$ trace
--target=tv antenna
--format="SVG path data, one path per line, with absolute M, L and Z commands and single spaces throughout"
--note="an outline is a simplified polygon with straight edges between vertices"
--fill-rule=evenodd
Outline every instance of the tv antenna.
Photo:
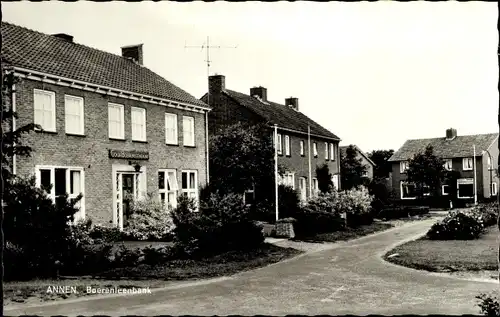
M 191 46 L 185 45 L 185 49 L 188 48 L 200 48 L 202 52 L 205 48 L 206 52 L 207 73 L 207 80 L 209 79 L 210 75 L 210 62 L 211 64 L 210 55 L 210 49 L 217 49 L 230 48 L 235 49 L 239 47 L 237 46 L 226 46 L 214 45 L 210 45 L 210 39 L 208 35 L 207 38 L 206 43 L 200 46 Z M 207 104 L 209 104 L 210 91 L 210 87 L 208 87 L 207 98 Z

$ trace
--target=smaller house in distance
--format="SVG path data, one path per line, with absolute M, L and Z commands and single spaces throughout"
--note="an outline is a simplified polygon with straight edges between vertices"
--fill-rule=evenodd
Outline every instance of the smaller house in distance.
M 455 196 L 451 191 L 456 189 L 456 198 L 460 201 L 474 202 L 474 160 L 475 162 L 476 194 L 478 200 L 496 196 L 498 192 L 498 175 L 496 169 L 499 152 L 498 147 L 498 133 L 457 136 L 457 129 L 450 128 L 446 130 L 445 137 L 436 138 L 407 140 L 403 145 L 389 160 L 392 164 L 392 188 L 401 200 L 408 200 L 415 199 L 415 185 L 406 182 L 406 172 L 408 168 L 408 160 L 418 153 L 423 152 L 428 145 L 433 146 L 434 154 L 444 160 L 444 166 L 447 171 L 458 171 L 456 184 L 442 184 L 441 196 Z
M 225 83 L 225 75 L 215 75 L 209 77 L 209 94 L 204 95 L 201 100 L 211 105 L 212 109 L 208 116 L 209 132 L 213 136 L 226 127 L 239 123 L 254 125 L 265 123 L 269 128 L 269 135 L 274 136 L 274 127 L 277 126 L 277 142 L 278 164 L 284 167 L 286 171 L 280 183 L 291 186 L 298 191 L 303 201 L 318 192 L 318 181 L 316 177 L 316 167 L 327 164 L 332 177 L 332 181 L 335 187 L 340 189 L 340 172 L 339 137 L 308 117 L 299 110 L 298 98 L 286 98 L 284 104 L 273 102 L 267 99 L 267 89 L 263 87 L 251 87 L 248 94 L 227 89 Z
M 340 151 L 342 156 L 345 156 L 346 154 L 347 149 L 351 146 L 353 147 L 357 154 L 356 158 L 361 160 L 362 165 L 366 166 L 366 172 L 364 176 L 371 180 L 373 177 L 374 173 L 374 169 L 376 165 L 369 157 L 366 153 L 363 152 L 360 148 L 355 145 L 349 145 L 347 146 L 342 146 L 340 147 Z

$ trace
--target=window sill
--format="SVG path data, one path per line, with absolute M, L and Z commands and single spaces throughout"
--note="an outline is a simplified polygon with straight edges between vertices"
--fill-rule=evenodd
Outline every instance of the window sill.
M 140 143 L 147 144 L 148 142 L 147 141 L 137 140 L 132 140 L 133 143 Z
M 183 145 L 184 147 L 189 148 L 196 148 L 196 145 Z
M 118 141 L 126 141 L 125 138 L 115 138 L 109 137 L 109 140 Z
M 463 169 L 463 171 L 473 171 L 473 169 Z
M 179 144 L 177 143 L 166 143 L 167 146 L 177 146 L 178 148 Z
M 39 130 L 35 129 L 34 131 L 38 133 L 47 134 L 58 134 L 58 132 L 57 131 L 43 130 Z
M 291 157 L 291 155 L 284 155 L 287 157 Z
M 84 134 L 70 133 L 66 132 L 67 137 L 68 136 L 81 137 L 86 137 L 86 135 Z

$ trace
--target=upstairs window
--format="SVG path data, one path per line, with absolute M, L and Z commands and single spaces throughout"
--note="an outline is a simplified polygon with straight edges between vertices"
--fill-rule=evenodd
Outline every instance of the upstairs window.
M 109 138 L 116 139 L 124 139 L 124 106 L 119 104 L 108 103 L 108 110 L 109 132 Z
M 34 92 L 34 123 L 40 125 L 43 130 L 51 132 L 56 132 L 56 116 L 55 97 L 55 93 L 53 92 L 35 89 Z
M 300 155 L 303 156 L 305 155 L 305 145 L 303 140 L 301 140 L 300 143 Z
M 317 144 L 315 141 L 313 144 L 313 153 L 314 157 L 317 157 L 318 155 Z
M 452 169 L 452 160 L 450 159 L 446 159 L 444 165 L 444 166 L 447 171 L 451 171 Z
M 65 95 L 65 130 L 67 134 L 84 135 L 84 99 L 80 97 Z
M 195 142 L 194 123 L 194 117 L 184 116 L 183 119 L 183 135 L 184 141 L 183 139 L 184 146 L 195 146 Z
M 400 173 L 406 173 L 406 172 L 409 168 L 409 162 L 407 161 L 401 161 L 400 164 Z
M 329 158 L 329 147 L 327 142 L 324 143 L 325 149 L 325 160 L 328 160 Z
M 474 169 L 473 168 L 473 158 L 463 158 L 463 170 L 465 171 Z
M 285 154 L 286 156 L 290 156 L 291 154 L 291 150 L 290 137 L 287 135 L 285 135 Z
M 177 119 L 177 115 L 175 114 L 169 113 L 165 113 L 165 132 L 166 144 L 175 145 L 179 144 L 178 143 L 178 136 Z
M 283 153 L 282 139 L 282 135 L 280 134 L 278 134 L 277 137 L 277 153 L 280 155 L 284 154 Z
M 332 143 L 329 144 L 330 148 L 330 159 L 331 161 L 335 161 L 335 159 L 334 144 Z
M 132 136 L 132 140 L 135 141 L 146 141 L 146 109 L 142 108 L 132 107 L 131 110 L 131 114 Z

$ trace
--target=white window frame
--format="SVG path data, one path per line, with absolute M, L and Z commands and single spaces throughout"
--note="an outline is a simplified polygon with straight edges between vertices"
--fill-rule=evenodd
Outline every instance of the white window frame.
M 55 92 L 51 91 L 36 89 L 34 89 L 33 94 L 34 123 L 39 124 L 42 128 L 42 130 L 50 132 L 56 132 L 56 111 L 55 96 Z M 51 115 L 50 113 L 51 119 L 51 126 L 45 127 L 38 121 L 42 118 L 37 119 L 37 111 L 48 112 L 48 110 L 44 109 L 37 109 L 36 104 L 37 106 L 37 101 L 36 103 L 37 98 L 37 94 L 48 96 L 50 97 L 50 103 L 51 111 L 50 109 Z
M 277 153 L 278 155 L 282 155 L 283 153 L 282 136 L 281 134 L 277 134 Z
M 333 174 L 335 175 L 332 175 L 331 179 L 333 186 L 336 189 L 334 190 L 339 190 L 339 175 L 337 174 Z
M 146 120 L 147 116 L 145 108 L 135 107 L 131 107 L 131 123 L 132 141 L 141 141 L 145 142 L 147 141 L 146 128 Z M 141 122 L 137 123 L 138 122 L 134 122 L 134 113 L 137 113 L 136 118 L 140 118 Z M 133 132 L 138 132 L 134 127 L 135 125 L 140 132 L 140 136 Z
M 444 165 L 445 170 L 450 171 L 452 171 L 453 168 L 452 163 L 452 159 L 446 159 Z
M 312 178 L 312 192 L 313 196 L 317 196 L 319 192 L 318 179 L 316 178 Z
M 328 160 L 329 158 L 329 147 L 328 142 L 324 142 L 325 148 L 325 160 Z
M 85 173 L 83 167 L 71 166 L 40 165 L 35 165 L 35 183 L 37 187 L 41 187 L 41 170 L 50 170 L 51 189 L 50 193 L 46 193 L 54 203 L 56 202 L 55 187 L 55 169 L 66 169 L 66 189 L 68 192 L 71 187 L 70 179 L 70 173 L 74 171 L 80 172 L 80 185 L 81 191 L 80 193 L 72 193 L 67 192 L 69 199 L 74 199 L 81 193 L 82 194 L 82 198 L 79 203 L 80 210 L 75 214 L 74 218 L 75 222 L 81 219 L 85 219 Z
M 318 157 L 317 143 L 315 142 L 313 142 L 313 153 L 314 157 Z
M 282 180 L 282 184 L 292 187 L 294 190 L 295 188 L 295 173 L 293 172 L 287 172 L 283 174 Z M 290 183 L 290 179 L 291 177 L 291 181 Z
M 305 155 L 305 144 L 304 140 L 300 140 L 300 155 L 303 156 Z
M 69 95 L 65 95 L 65 130 L 66 134 L 79 135 L 84 135 L 84 98 L 82 97 L 75 96 Z M 78 129 L 72 130 L 71 125 L 68 119 L 68 100 L 76 101 L 79 103 L 80 109 L 79 117 L 80 125 L 80 129 Z
M 498 193 L 498 186 L 496 182 L 492 182 L 490 185 L 490 196 L 496 196 Z
M 255 184 L 252 184 L 252 188 L 250 189 L 245 190 L 243 196 L 243 203 L 245 206 L 249 206 L 253 204 L 250 203 L 247 203 L 245 198 L 246 196 L 246 194 L 252 194 L 253 199 L 255 202 Z
M 490 156 L 487 156 L 487 168 L 488 170 L 492 170 L 492 161 Z
M 177 114 L 169 113 L 165 113 L 165 143 L 169 145 L 178 145 L 178 119 Z M 173 130 L 174 134 L 173 139 L 169 141 L 168 134 L 168 130 Z M 173 127 L 169 127 L 168 122 L 168 118 L 174 119 L 173 120 Z
M 457 179 L 457 198 L 462 199 L 470 199 L 474 197 L 474 191 L 472 194 L 472 196 L 460 196 L 460 185 L 471 185 L 473 186 L 473 182 L 473 178 L 463 178 L 461 179 Z M 462 180 L 468 180 L 468 182 L 464 184 L 461 184 L 460 181 Z M 474 186 L 473 188 L 473 192 L 474 190 Z
M 183 116 L 183 145 L 185 146 L 194 147 L 195 145 L 195 118 L 191 116 Z M 190 139 L 187 138 L 188 133 L 186 130 L 186 125 L 188 125 L 192 131 L 191 132 L 192 134 Z
M 403 187 L 404 185 L 409 186 L 407 185 L 412 185 L 405 181 L 400 181 L 400 196 L 402 200 L 412 200 L 417 198 L 416 196 L 412 197 L 403 197 Z
M 198 202 L 198 171 L 196 170 L 182 170 L 181 173 L 181 182 L 180 180 L 181 186 L 181 193 L 184 194 L 182 195 L 187 194 L 189 198 L 189 195 L 191 193 L 195 193 L 195 201 Z M 190 177 L 189 177 L 191 173 L 194 173 L 195 177 L 195 185 L 194 183 L 195 188 L 194 189 L 190 189 L 189 187 Z M 188 188 L 186 189 L 182 188 L 182 175 L 185 173 L 187 173 L 187 184 Z
M 449 185 L 442 185 L 442 189 L 441 194 L 444 196 L 448 196 L 449 194 L 450 193 L 445 193 L 445 187 L 448 187 L 449 189 Z
M 406 173 L 406 172 L 409 168 L 409 162 L 407 161 L 401 161 L 400 164 L 400 172 L 401 174 Z
M 108 103 L 108 135 L 110 139 L 117 139 L 121 140 L 125 139 L 125 132 L 124 111 L 124 104 Z M 120 120 L 119 125 L 120 123 L 119 135 L 112 135 L 111 126 L 111 113 L 109 110 L 110 108 L 114 108 L 119 110 L 120 112 Z
M 290 137 L 289 135 L 285 135 L 285 155 L 287 156 L 291 156 L 291 144 Z
M 463 165 L 463 170 L 466 171 L 473 170 L 473 158 L 471 157 L 467 157 L 469 158 L 464 158 L 462 159 Z M 469 165 L 469 161 L 470 163 L 470 168 Z
M 164 178 L 164 188 L 162 189 L 158 188 L 158 194 L 159 192 L 158 198 L 160 202 L 164 205 L 164 207 L 168 209 L 168 205 L 165 205 L 165 202 L 168 202 L 168 194 L 174 194 L 173 202 L 169 202 L 172 209 L 177 207 L 178 190 L 177 169 L 159 169 L 158 174 L 163 172 Z M 160 195 L 164 193 L 165 199 L 163 202 Z M 169 174 L 172 173 L 175 179 L 171 180 Z M 168 189 L 168 184 L 172 185 L 169 191 Z
M 304 177 L 299 177 L 299 183 L 300 197 L 301 201 L 306 201 L 307 199 L 307 179 Z M 303 188 L 301 188 L 301 185 L 303 185 Z
M 332 143 L 329 144 L 330 150 L 330 159 L 331 161 L 335 161 L 335 157 L 334 144 Z

